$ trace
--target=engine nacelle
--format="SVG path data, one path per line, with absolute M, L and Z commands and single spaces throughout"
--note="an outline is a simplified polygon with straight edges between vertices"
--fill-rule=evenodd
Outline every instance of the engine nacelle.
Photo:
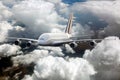
M 32 44 L 32 42 L 29 42 L 25 44 L 27 45 L 25 46 L 30 47 Z
M 92 41 L 88 43 L 90 44 L 89 45 L 93 47 L 96 46 L 97 42 L 96 41 Z
M 20 45 L 21 43 L 21 41 L 17 40 L 13 43 L 16 45 Z
M 69 44 L 70 46 L 70 47 L 74 48 L 78 46 L 78 44 L 74 42 L 73 42 Z

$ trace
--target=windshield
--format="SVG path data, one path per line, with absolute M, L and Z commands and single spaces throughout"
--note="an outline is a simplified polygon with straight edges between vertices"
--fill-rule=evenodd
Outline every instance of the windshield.
M 48 39 L 49 37 L 49 35 L 47 34 L 42 34 L 39 38 L 39 40 L 44 40 L 44 41 Z

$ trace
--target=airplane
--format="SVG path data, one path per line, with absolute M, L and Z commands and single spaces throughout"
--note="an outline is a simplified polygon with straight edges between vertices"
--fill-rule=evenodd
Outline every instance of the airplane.
M 75 38 L 71 35 L 72 31 L 72 26 L 73 14 L 70 14 L 70 17 L 69 17 L 67 26 L 64 32 L 62 33 L 44 33 L 40 35 L 38 39 L 23 38 L 12 37 L 8 37 L 8 41 L 10 39 L 14 40 L 12 39 L 16 40 L 14 42 L 15 45 L 19 45 L 23 43 L 21 42 L 25 42 L 27 48 L 28 47 L 29 47 L 33 45 L 36 46 L 38 45 L 43 46 L 62 46 L 66 44 L 69 44 L 70 46 L 70 47 L 74 48 L 78 46 L 78 43 L 85 42 L 89 42 L 89 45 L 93 47 L 94 46 L 98 43 L 96 42 L 103 40 L 101 39 L 80 39 L 76 40 L 72 38 Z

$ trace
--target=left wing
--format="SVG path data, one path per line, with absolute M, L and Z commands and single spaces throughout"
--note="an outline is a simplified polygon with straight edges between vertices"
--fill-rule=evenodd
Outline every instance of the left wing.
M 104 39 L 82 39 L 76 40 L 70 39 L 68 40 L 55 41 L 54 44 L 58 45 L 56 44 L 60 45 L 65 44 L 69 44 L 74 42 L 75 43 L 88 42 L 99 42 Z
M 73 41 L 78 42 L 85 41 L 83 42 L 90 41 L 100 41 L 104 39 L 81 39 L 79 40 L 73 40 Z

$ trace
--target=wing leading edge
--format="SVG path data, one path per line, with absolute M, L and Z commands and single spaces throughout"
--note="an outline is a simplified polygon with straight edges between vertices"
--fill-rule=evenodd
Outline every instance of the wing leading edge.
M 74 40 L 71 39 L 69 40 L 64 41 L 66 40 L 56 41 L 53 43 L 57 45 L 58 43 L 58 45 L 67 44 L 74 42 L 76 43 L 85 42 L 94 41 L 99 42 L 104 39 L 86 39 Z
M 36 39 L 24 38 L 11 37 L 10 37 L 5 38 L 7 39 L 10 40 L 8 39 L 15 40 L 25 41 L 38 42 L 38 40 Z

